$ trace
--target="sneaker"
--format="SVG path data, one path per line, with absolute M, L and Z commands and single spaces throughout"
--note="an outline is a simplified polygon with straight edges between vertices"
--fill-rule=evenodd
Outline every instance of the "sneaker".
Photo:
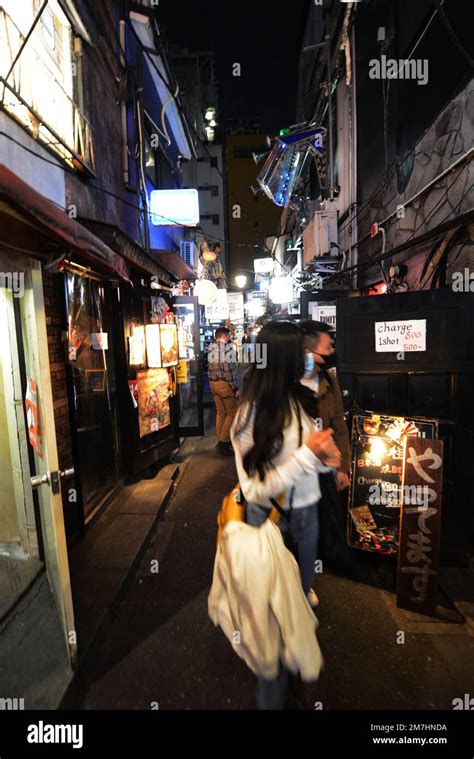
M 234 455 L 234 451 L 231 443 L 229 441 L 228 443 L 222 442 L 218 442 L 216 446 L 216 450 L 223 454 L 227 456 L 232 456 Z
M 319 604 L 319 599 L 317 595 L 313 589 L 311 588 L 307 596 L 308 601 L 311 607 L 314 608 L 318 606 Z

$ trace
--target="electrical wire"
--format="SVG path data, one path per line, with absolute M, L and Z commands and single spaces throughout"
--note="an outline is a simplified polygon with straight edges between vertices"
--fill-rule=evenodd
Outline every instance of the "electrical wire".
M 467 62 L 471 68 L 474 68 L 474 61 L 467 52 L 461 44 L 453 28 L 450 23 L 442 6 L 442 2 L 439 0 L 434 0 L 435 4 L 440 15 L 442 21 L 450 36 L 454 43 L 456 48 L 464 58 Z
M 328 278 L 330 280 L 334 278 L 349 274 L 359 273 L 372 266 L 378 263 L 382 260 L 397 254 L 390 250 L 381 257 L 376 254 L 366 261 L 355 265 Z M 420 228 L 426 224 L 439 207 L 442 202 L 446 199 L 448 192 L 461 175 L 461 172 L 447 189 L 436 205 L 433 208 L 430 213 L 418 226 L 403 245 L 406 246 L 406 244 L 412 241 Z M 466 196 L 473 190 L 469 185 L 466 190 L 454 208 L 450 210 L 438 226 L 441 226 L 449 217 L 452 212 L 456 212 Z M 437 230 L 432 230 L 434 236 Z M 360 240 L 359 242 L 355 244 L 360 244 Z
M 268 246 L 265 239 L 257 229 L 256 224 L 251 219 L 245 207 L 233 191 L 229 186 L 229 193 L 240 207 L 246 220 L 256 234 L 261 240 L 262 247 L 268 254 L 295 283 L 299 288 L 302 284 L 296 280 L 291 271 L 284 266 L 276 257 L 273 252 Z M 146 57 L 171 94 L 172 94 L 171 84 L 166 80 L 153 59 L 150 51 L 144 48 L 135 30 L 130 22 L 129 17 L 126 20 L 130 28 L 140 44 Z M 172 96 L 186 124 L 210 159 L 212 157 L 206 145 L 193 125 L 189 121 L 181 103 L 178 99 Z M 225 182 L 226 178 L 217 165 L 216 169 Z M 285 236 L 281 234 L 279 237 Z M 234 243 L 230 242 L 231 246 Z
M 66 165 L 60 165 L 53 160 L 40 155 L 30 148 L 29 148 L 4 131 L 0 130 L 0 137 L 4 137 L 10 140 L 18 146 L 35 157 L 56 168 L 61 171 L 64 171 L 77 178 L 77 171 Z M 88 182 L 88 187 L 96 191 L 112 197 L 127 206 L 141 213 L 143 211 L 142 207 L 125 199 L 121 196 L 111 191 Z M 149 211 L 148 215 L 150 219 L 155 216 L 165 219 L 167 219 L 178 226 L 183 226 L 181 222 L 158 213 Z M 230 241 L 205 233 L 200 224 L 196 229 L 210 238 L 230 245 Z M 262 246 L 251 243 L 231 243 L 240 247 L 252 247 L 259 248 Z M 51 199 L 47 199 L 63 211 L 67 213 L 67 208 L 65 208 L 59 203 Z
M 179 90 L 179 85 L 176 83 L 174 95 L 170 84 L 159 70 L 148 51 L 144 49 L 140 40 L 129 19 L 126 19 L 138 42 L 149 59 L 152 65 L 163 82 L 170 92 L 170 98 L 166 105 L 173 100 L 176 104 L 187 124 L 192 130 L 203 148 L 209 157 L 212 157 L 200 136 L 194 128 L 189 122 L 181 104 L 177 97 Z M 97 186 L 90 183 L 89 186 L 98 191 L 109 195 L 140 212 L 142 212 L 142 208 L 125 200 L 121 197 L 105 189 Z M 36 157 L 49 163 L 57 168 L 63 168 L 55 162 L 37 154 L 36 152 L 28 148 L 12 138 L 6 133 L 0 130 L 0 134 L 10 139 Z M 207 233 L 206 236 L 214 240 L 239 247 L 251 248 L 252 247 L 260 249 L 261 246 L 253 243 L 236 243 Z M 231 194 L 242 209 L 247 220 L 259 237 L 259 235 L 244 206 L 240 202 L 236 195 L 232 192 Z M 270 250 L 266 244 L 265 238 L 261 238 L 262 240 L 263 249 L 270 253 L 271 257 L 291 276 L 291 272 L 284 268 Z M 111 46 L 107 36 L 101 26 L 103 38 L 115 58 L 117 53 Z M 126 63 L 125 70 L 131 74 L 135 87 L 138 85 L 132 67 Z M 120 42 L 117 31 L 114 26 L 113 30 L 118 42 Z M 226 179 L 218 166 L 217 171 L 224 180 Z M 75 170 L 67 168 L 72 175 L 77 176 Z M 147 213 L 149 217 L 159 215 L 161 214 L 153 214 Z M 162 109 L 162 121 L 164 118 L 164 109 Z M 278 239 L 286 235 L 277 235 Z M 96 14 L 93 14 L 97 22 L 98 20 Z M 123 65 L 120 62 L 120 68 L 124 69 Z M 171 142 L 167 132 L 167 139 Z M 199 231 L 203 232 L 201 226 Z M 160 218 L 169 218 L 163 216 Z

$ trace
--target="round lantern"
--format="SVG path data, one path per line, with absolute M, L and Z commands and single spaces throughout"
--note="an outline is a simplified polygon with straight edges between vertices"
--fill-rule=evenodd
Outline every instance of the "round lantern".
M 206 279 L 202 279 L 197 281 L 194 290 L 194 294 L 197 295 L 200 305 L 209 305 L 216 301 L 217 297 L 218 289 L 215 284 L 211 281 Z

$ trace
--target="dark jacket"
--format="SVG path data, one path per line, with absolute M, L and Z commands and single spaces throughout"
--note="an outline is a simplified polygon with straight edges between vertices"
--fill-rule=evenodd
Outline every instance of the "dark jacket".
M 341 464 L 338 471 L 348 473 L 350 469 L 351 463 L 350 442 L 348 430 L 344 417 L 344 411 L 341 391 L 336 376 L 332 373 L 323 371 L 319 376 L 318 408 L 319 412 L 319 417 L 322 419 L 323 429 L 332 428 L 334 431 L 334 440 L 341 453 Z

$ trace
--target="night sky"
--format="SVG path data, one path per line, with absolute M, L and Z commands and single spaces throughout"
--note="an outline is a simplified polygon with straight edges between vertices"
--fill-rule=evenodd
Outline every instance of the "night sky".
M 264 133 L 272 133 L 295 122 L 297 86 L 298 58 L 309 0 L 295 0 L 282 6 L 269 0 L 240 0 L 236 2 L 212 0 L 191 3 L 180 0 L 162 0 L 159 5 L 158 19 L 170 43 L 185 45 L 191 50 L 210 50 L 216 53 L 216 63 L 221 119 L 240 117 L 261 118 Z M 235 61 L 242 65 L 242 79 L 232 77 L 232 65 Z

